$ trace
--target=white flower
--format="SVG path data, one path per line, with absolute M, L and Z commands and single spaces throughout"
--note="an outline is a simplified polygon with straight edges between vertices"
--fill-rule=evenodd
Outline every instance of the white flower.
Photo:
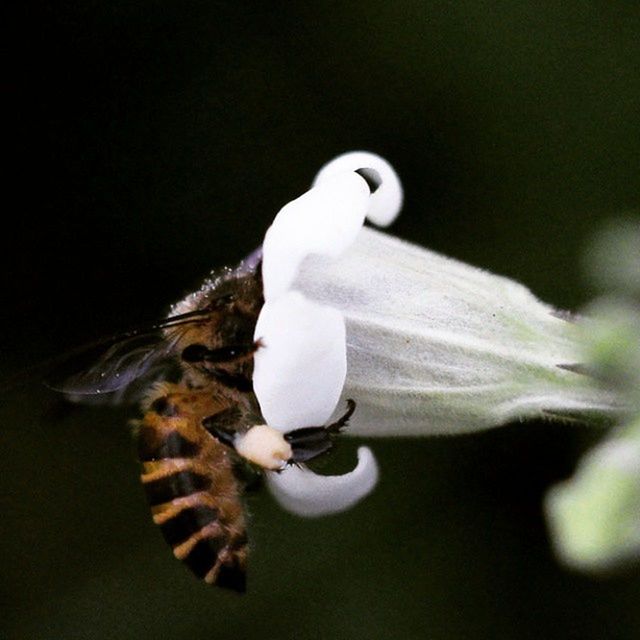
M 338 309 L 311 301 L 292 287 L 304 260 L 311 255 L 336 258 L 353 244 L 367 215 L 380 223 L 390 223 L 400 210 L 402 195 L 399 180 L 389 165 L 379 157 L 369 153 L 354 153 L 343 156 L 326 166 L 318 175 L 312 189 L 283 208 L 277 215 L 264 240 L 262 267 L 265 303 L 257 322 L 255 336 L 263 346 L 256 354 L 253 382 L 263 415 L 269 425 L 284 431 L 325 424 L 333 413 L 343 390 L 347 369 L 347 348 L 344 316 Z M 377 464 L 369 448 L 359 448 L 358 464 L 352 472 L 341 476 L 319 476 L 303 468 L 290 467 L 267 478 L 273 493 L 283 506 L 301 515 L 315 516 L 347 509 L 371 491 L 378 479 Z
M 281 209 L 267 233 L 263 245 L 263 275 L 265 302 L 254 333 L 264 346 L 255 355 L 254 388 L 267 424 L 282 431 L 326 423 L 345 398 L 353 398 L 358 406 L 345 433 L 356 435 L 417 435 L 470 432 L 529 417 L 603 417 L 618 410 L 617 398 L 597 388 L 578 366 L 580 331 L 523 286 L 362 226 L 366 216 L 375 224 L 391 224 L 402 205 L 402 189 L 394 170 L 379 156 L 358 151 L 337 158 L 320 171 L 312 189 Z M 277 499 L 286 507 L 307 516 L 346 509 L 372 489 L 378 476 L 375 462 L 368 449 L 360 449 L 358 467 L 350 474 L 332 479 L 291 468 L 268 479 Z

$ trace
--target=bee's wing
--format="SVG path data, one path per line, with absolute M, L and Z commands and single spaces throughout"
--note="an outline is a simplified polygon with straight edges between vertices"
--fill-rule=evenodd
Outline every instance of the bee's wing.
M 85 401 L 85 396 L 95 396 L 118 393 L 118 397 L 135 383 L 149 382 L 162 378 L 165 372 L 175 366 L 175 345 L 179 338 L 183 328 L 194 323 L 206 321 L 210 315 L 209 311 L 201 310 L 171 317 L 159 323 L 143 328 L 135 329 L 91 344 L 73 351 L 57 364 L 45 381 L 50 388 L 65 394 L 72 400 Z
M 160 336 L 149 334 L 142 334 L 116 341 L 108 345 L 92 346 L 81 352 L 76 352 L 56 368 L 44 382 L 52 389 L 72 396 L 105 394 L 121 390 L 143 376 L 163 359 L 169 358 L 170 345 L 164 344 Z

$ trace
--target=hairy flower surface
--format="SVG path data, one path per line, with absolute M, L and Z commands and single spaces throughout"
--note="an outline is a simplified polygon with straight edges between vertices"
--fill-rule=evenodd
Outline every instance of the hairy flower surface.
M 342 155 L 322 168 L 310 190 L 280 210 L 263 241 L 264 304 L 254 334 L 263 346 L 255 355 L 254 388 L 267 424 L 281 430 L 325 424 L 342 405 L 340 399 L 353 398 L 358 405 L 346 433 L 363 436 L 455 434 L 479 430 L 530 417 L 601 418 L 619 410 L 617 397 L 599 388 L 579 367 L 581 333 L 578 327 L 538 299 L 524 286 L 362 226 L 366 218 L 380 226 L 393 222 L 402 205 L 402 189 L 396 174 L 386 161 L 372 153 L 356 152 Z M 313 475 L 308 471 L 290 468 L 270 478 L 271 487 L 283 506 L 308 516 L 347 508 L 371 490 L 378 476 L 374 458 L 367 449 L 360 451 L 358 467 L 350 474 L 336 478 Z

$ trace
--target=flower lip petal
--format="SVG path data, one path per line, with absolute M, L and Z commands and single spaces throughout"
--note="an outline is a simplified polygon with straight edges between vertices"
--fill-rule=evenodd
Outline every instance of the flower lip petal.
M 254 335 L 262 344 L 254 356 L 253 385 L 263 416 L 270 426 L 282 431 L 309 426 L 322 425 L 329 419 L 339 399 L 346 375 L 346 337 L 344 319 L 339 311 L 307 300 L 301 293 L 291 291 L 272 301 L 267 301 L 260 313 Z
M 362 446 L 358 451 L 358 464 L 351 472 L 338 476 L 320 476 L 305 468 L 289 467 L 278 474 L 267 474 L 267 482 L 272 493 L 282 507 L 298 515 L 306 517 L 314 517 L 336 513 L 347 510 L 369 494 L 376 485 L 378 478 L 378 466 L 371 450 Z
M 287 291 L 295 277 L 301 261 L 309 254 L 314 254 L 335 257 L 352 244 L 361 228 L 371 200 L 369 188 L 365 179 L 351 170 L 331 175 L 298 198 L 284 206 L 276 216 L 266 234 L 263 246 L 263 279 L 265 300 L 273 299 Z
M 369 181 L 376 182 L 378 178 L 381 183 L 377 189 L 371 193 L 366 217 L 377 226 L 387 227 L 395 220 L 401 209 L 403 200 L 403 192 L 401 183 L 395 171 L 387 161 L 375 154 L 363 151 L 356 151 L 343 154 L 324 165 L 318 173 L 314 181 L 314 186 L 319 185 L 329 178 L 337 174 L 350 171 L 358 171 Z

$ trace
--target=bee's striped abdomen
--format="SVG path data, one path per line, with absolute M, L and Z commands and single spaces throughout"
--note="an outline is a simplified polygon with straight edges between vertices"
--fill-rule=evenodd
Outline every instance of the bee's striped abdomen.
M 155 507 L 172 501 L 180 498 L 184 498 L 210 488 L 212 483 L 208 477 L 189 471 L 179 471 L 174 473 L 154 479 L 146 479 L 143 475 L 143 482 L 148 501 L 151 507 Z
M 228 451 L 201 426 L 202 417 L 212 410 L 212 401 L 201 394 L 174 386 L 179 391 L 165 395 L 153 402 L 144 417 L 138 433 L 138 451 L 143 470 L 141 478 L 154 520 L 177 558 L 183 561 L 196 576 L 210 583 L 244 592 L 247 550 L 244 515 L 238 486 Z
M 200 506 L 189 507 L 182 510 L 176 515 L 159 526 L 167 543 L 173 547 L 186 541 L 206 526 L 215 523 L 218 519 L 218 510 L 207 506 L 199 505 Z

